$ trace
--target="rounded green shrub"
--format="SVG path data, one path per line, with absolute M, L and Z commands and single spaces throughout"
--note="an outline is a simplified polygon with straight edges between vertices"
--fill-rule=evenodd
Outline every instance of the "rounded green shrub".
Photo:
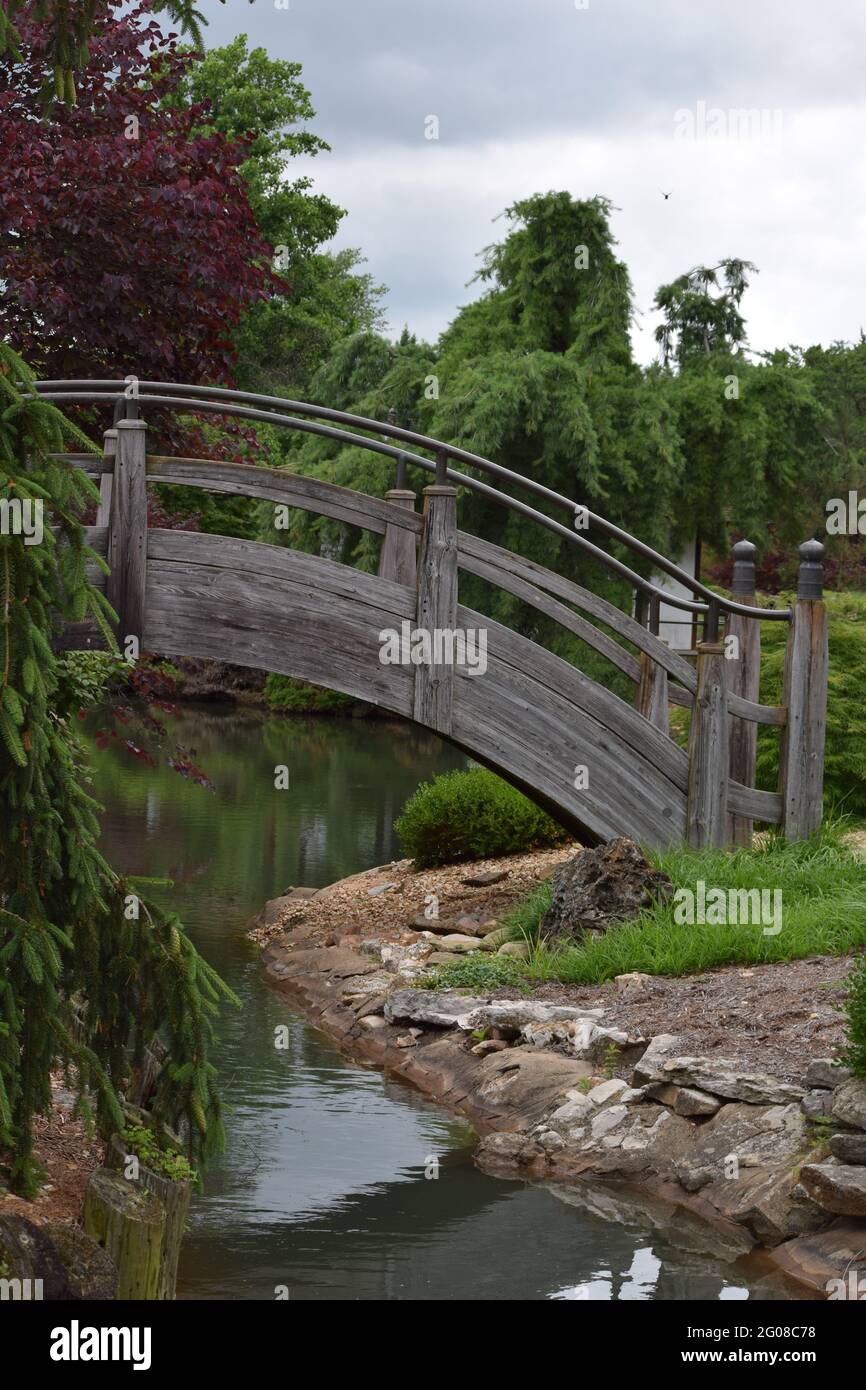
M 272 673 L 267 678 L 265 685 L 265 697 L 268 707 L 275 712 L 304 715 L 315 714 L 345 714 L 359 703 L 353 697 L 337 692 L 324 689 L 294 678 Z
M 395 827 L 404 854 L 412 858 L 418 868 L 489 857 L 499 857 L 557 844 L 567 838 L 566 831 L 524 795 L 485 768 L 445 773 L 420 786 L 406 804 Z

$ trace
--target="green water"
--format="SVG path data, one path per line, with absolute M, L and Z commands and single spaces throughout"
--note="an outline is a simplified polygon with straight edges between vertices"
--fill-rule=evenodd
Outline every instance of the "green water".
M 544 1188 L 489 1178 L 474 1167 L 472 1130 L 403 1085 L 349 1063 L 265 982 L 256 951 L 244 937 L 244 925 L 263 902 L 293 885 L 320 885 L 399 856 L 391 825 L 406 797 L 431 774 L 464 764 L 460 755 L 435 738 L 404 726 L 358 721 L 263 719 L 205 705 L 171 720 L 173 738 L 192 751 L 217 788 L 212 794 L 163 767 L 151 770 L 115 749 L 94 753 L 96 793 L 104 804 L 104 850 L 119 869 L 173 879 L 169 897 L 202 951 L 239 995 L 243 1007 L 225 1012 L 218 1058 L 228 1109 L 228 1150 L 207 1174 L 204 1193 L 195 1200 L 180 1269 L 179 1298 L 271 1300 L 286 1290 L 291 1300 L 704 1299 L 785 1296 L 781 1289 L 699 1254 L 683 1253 L 641 1221 L 609 1220 Z M 274 790 L 274 768 L 289 768 L 289 790 Z M 288 1026 L 289 1048 L 275 1049 L 275 1028 Z

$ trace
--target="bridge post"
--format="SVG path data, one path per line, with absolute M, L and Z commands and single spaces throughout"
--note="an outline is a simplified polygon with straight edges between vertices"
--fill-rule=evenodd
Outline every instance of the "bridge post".
M 454 682 L 454 662 L 434 663 L 436 632 L 452 631 L 456 628 L 458 583 L 457 566 L 457 546 L 456 489 L 448 485 L 436 484 L 424 489 L 424 521 L 418 577 L 417 628 L 429 634 L 431 646 L 431 661 L 415 667 L 414 720 L 445 734 L 451 732 Z
M 727 664 L 729 687 L 733 693 L 753 702 L 759 701 L 761 646 L 760 622 L 738 614 L 729 614 L 726 623 L 726 638 L 735 637 L 737 642 L 737 655 L 728 657 Z M 754 786 L 756 769 L 757 723 L 731 715 L 729 732 L 730 744 L 729 774 L 731 779 L 749 787 Z M 733 561 L 732 593 L 739 603 L 756 607 L 756 547 L 747 540 L 741 540 L 732 547 Z M 728 818 L 729 841 L 732 845 L 750 847 L 752 843 L 753 823 L 749 817 L 731 814 Z
M 788 840 L 806 838 L 821 826 L 823 805 L 823 779 L 828 673 L 828 640 L 826 607 L 823 601 L 823 545 L 815 539 L 801 544 L 797 596 L 792 605 L 792 615 L 785 661 L 783 701 L 787 709 L 787 718 L 782 730 L 778 788 L 782 801 L 784 832 Z
M 637 711 L 665 734 L 669 734 L 668 672 L 656 662 L 650 654 L 641 651 L 640 658 L 640 676 L 636 692 L 635 705 Z M 649 604 L 649 628 L 655 636 L 659 637 L 659 599 L 654 595 Z
M 412 531 L 389 521 L 386 526 L 380 553 L 378 576 L 415 589 L 417 580 L 416 536 Z M 403 509 L 414 512 L 416 496 L 414 492 L 401 487 L 386 491 L 386 500 Z
M 697 643 L 697 687 L 692 714 L 689 742 L 687 832 L 689 845 L 694 848 L 725 847 L 727 833 L 728 753 L 728 724 L 724 645 L 718 641 Z
M 107 560 L 110 567 L 106 590 L 108 599 L 118 615 L 117 637 L 122 650 L 130 637 L 137 638 L 139 651 L 143 645 L 147 548 L 146 427 L 143 420 L 120 420 L 117 425 L 116 455 L 109 513 Z
M 114 427 L 104 432 L 104 438 L 103 459 L 106 464 L 111 464 L 111 471 L 103 472 L 100 479 L 100 500 L 95 523 L 98 527 L 108 526 L 110 517 L 111 493 L 112 495 L 114 461 L 116 457 L 117 441 L 117 431 Z

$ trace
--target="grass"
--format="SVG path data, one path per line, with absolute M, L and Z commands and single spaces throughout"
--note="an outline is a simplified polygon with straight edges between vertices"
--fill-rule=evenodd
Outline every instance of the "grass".
M 709 888 L 782 890 L 782 928 L 778 935 L 765 935 L 760 925 L 678 924 L 674 918 L 675 902 L 660 903 L 639 917 L 615 927 L 601 937 L 548 950 L 539 937 L 541 922 L 551 898 L 550 884 L 543 884 L 504 918 L 514 937 L 528 940 L 532 950 L 525 971 L 533 980 L 557 980 L 567 983 L 599 983 L 628 972 L 679 976 L 729 964 L 757 964 L 790 960 L 818 954 L 841 955 L 866 946 L 866 868 L 840 840 L 845 826 L 837 823 L 806 843 L 788 844 L 774 836 L 763 847 L 732 852 L 679 849 L 649 855 L 653 863 L 670 877 L 675 886 L 696 890 L 699 879 Z

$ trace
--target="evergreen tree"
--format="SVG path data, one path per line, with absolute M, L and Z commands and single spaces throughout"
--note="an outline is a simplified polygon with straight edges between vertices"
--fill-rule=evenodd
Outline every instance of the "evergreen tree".
M 111 609 L 87 576 L 86 565 L 100 563 L 87 546 L 80 516 L 96 492 L 81 470 L 57 457 L 72 439 L 88 449 L 92 445 L 31 390 L 33 378 L 10 348 L 0 343 L 0 838 L 0 1143 L 11 1151 L 12 1187 L 32 1195 L 40 1178 L 32 1153 L 33 1119 L 51 1104 L 51 1073 L 63 1067 L 75 1082 L 80 1110 L 105 1133 L 122 1125 L 121 1093 L 154 1034 L 162 1035 L 169 1052 L 158 1081 L 154 1112 L 156 1126 L 183 1127 L 191 1156 L 203 1158 L 223 1141 L 219 1098 L 208 1052 L 218 1000 L 233 996 L 198 955 L 174 916 L 161 913 L 114 873 L 97 850 L 99 808 L 87 790 L 88 776 L 70 718 L 77 705 L 75 685 L 65 676 L 52 642 L 57 626 L 91 617 L 111 644 Z M 31 520 L 44 511 L 42 542 Z

